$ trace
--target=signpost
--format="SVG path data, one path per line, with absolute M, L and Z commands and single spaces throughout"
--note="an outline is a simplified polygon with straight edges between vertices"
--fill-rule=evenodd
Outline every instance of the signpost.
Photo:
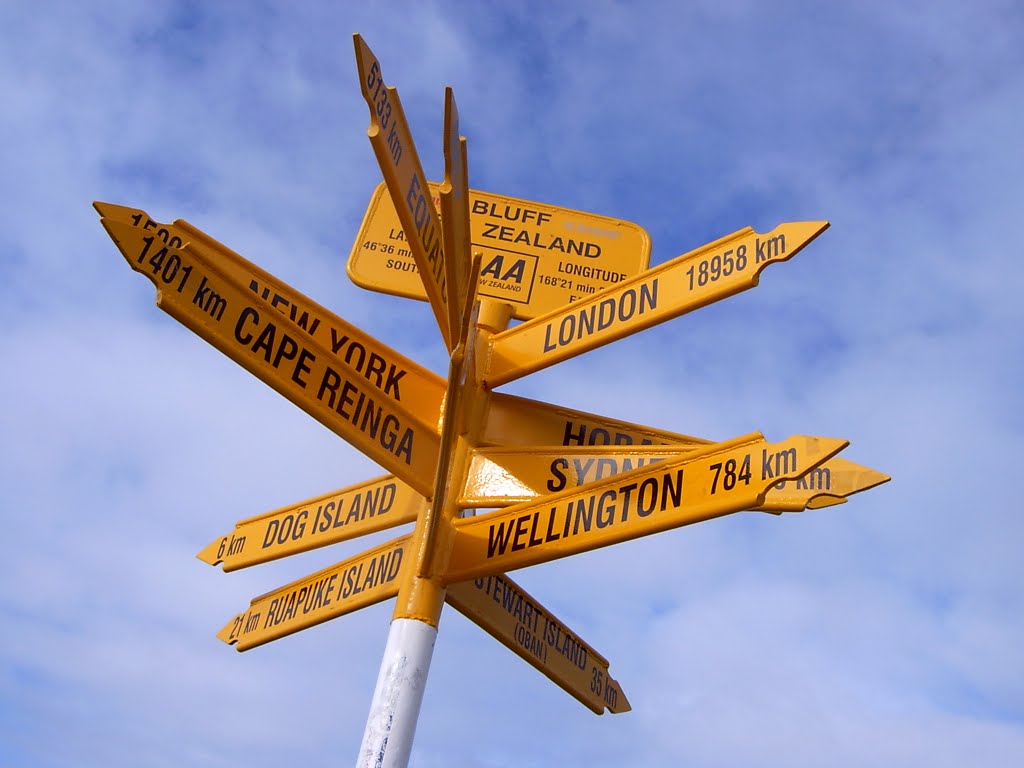
M 630 711 L 630 706 L 618 683 L 610 675 L 608 661 L 508 577 L 500 574 L 447 586 L 447 602 L 475 622 L 598 715 L 607 710 L 613 713 Z
M 359 766 L 407 765 L 441 612 L 447 601 L 597 714 L 631 708 L 606 659 L 503 573 L 748 509 L 778 513 L 828 507 L 890 478 L 837 456 L 847 440 L 798 435 L 776 444 L 755 433 L 720 443 L 501 393 L 493 388 L 754 286 L 766 265 L 789 259 L 829 226 L 825 221 L 786 223 L 764 235 L 747 228 L 648 270 L 649 238 L 637 225 L 469 190 L 466 147 L 452 90 L 446 90 L 444 136 L 445 176 L 442 186 L 427 184 L 396 89 L 384 83 L 379 62 L 358 34 L 354 40 L 361 91 L 370 109 L 369 139 L 385 180 L 372 200 L 347 269 L 361 286 L 428 300 L 451 358 L 447 380 L 417 365 L 182 220 L 161 225 L 139 209 L 96 202 L 102 223 L 131 267 L 155 284 L 158 306 L 380 465 L 389 474 L 241 521 L 198 553 L 201 560 L 230 571 L 413 522 L 413 530 L 255 599 L 217 634 L 221 640 L 243 651 L 392 597 L 396 605 L 358 759 Z M 469 518 L 466 510 L 486 507 L 497 510 Z M 526 321 L 508 328 L 512 316 Z

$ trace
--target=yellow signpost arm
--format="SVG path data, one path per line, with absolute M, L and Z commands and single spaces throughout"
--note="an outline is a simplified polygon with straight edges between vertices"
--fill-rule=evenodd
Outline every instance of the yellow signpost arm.
M 369 107 L 371 123 L 367 133 L 404 231 L 446 346 L 451 350 L 453 345 L 452 335 L 458 329 L 450 327 L 449 297 L 446 285 L 447 270 L 441 239 L 440 223 L 396 88 L 385 84 L 379 62 L 361 36 L 357 34 L 353 38 L 362 93 Z
M 374 369 L 364 356 L 362 366 L 350 359 L 346 365 L 331 348 L 309 334 L 282 323 L 271 298 L 251 290 L 251 282 L 225 266 L 222 256 L 169 238 L 166 245 L 158 235 L 114 218 L 101 221 L 130 266 L 156 285 L 158 306 L 344 439 L 425 496 L 432 494 L 439 444 L 436 430 L 425 427 L 418 415 L 410 411 L 399 397 L 402 373 L 391 368 L 380 354 L 380 362 Z
M 638 468 L 692 453 L 700 447 L 696 445 L 605 446 L 569 447 L 560 446 L 525 448 L 483 448 L 472 451 L 469 470 L 459 505 L 468 508 L 491 508 L 507 506 L 597 481 Z M 762 504 L 752 510 L 776 513 L 800 511 L 843 503 L 847 497 L 889 481 L 889 476 L 840 457 L 833 457 L 795 481 L 784 481 L 770 487 Z
M 226 643 L 235 645 L 237 650 L 244 651 L 395 596 L 398 590 L 401 573 L 408 568 L 410 535 L 395 539 L 254 599 L 246 610 L 237 614 L 216 636 Z
M 459 125 L 458 112 L 452 88 L 447 86 L 445 93 L 444 142 L 445 179 L 439 191 L 446 274 L 446 284 L 449 289 L 448 310 L 451 330 L 463 328 L 462 312 L 468 310 L 466 304 L 470 283 L 476 283 L 477 272 L 471 273 L 469 200 L 467 146 L 466 138 L 459 135 Z
M 480 516 L 456 521 L 454 544 L 446 576 L 449 583 L 473 579 L 544 562 L 755 507 L 762 503 L 770 487 L 780 481 L 797 479 L 843 449 L 849 442 L 832 438 L 795 436 L 779 444 L 767 444 L 761 434 L 754 434 L 699 449 L 682 456 Z
M 605 710 L 618 714 L 631 710 L 619 683 L 609 674 L 609 662 L 506 575 L 499 575 L 447 585 L 446 601 L 550 679 L 596 714 L 603 714 Z
M 749 227 L 647 270 L 639 275 L 581 299 L 567 306 L 523 323 L 495 336 L 491 341 L 483 380 L 487 386 L 495 387 L 758 285 L 760 272 L 769 264 L 788 260 L 829 226 L 825 221 L 783 223 L 767 234 L 759 234 Z
M 214 540 L 196 556 L 211 565 L 223 564 L 223 571 L 228 572 L 413 522 L 426 502 L 423 496 L 391 474 L 325 494 L 260 515 L 239 521 L 232 532 Z

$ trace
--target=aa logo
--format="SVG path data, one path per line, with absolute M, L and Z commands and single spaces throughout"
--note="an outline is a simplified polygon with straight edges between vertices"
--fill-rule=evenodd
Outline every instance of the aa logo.
M 531 294 L 536 270 L 537 258 L 533 256 L 503 253 L 493 253 L 489 255 L 485 254 L 480 275 L 479 293 L 486 296 L 519 303 L 528 303 Z

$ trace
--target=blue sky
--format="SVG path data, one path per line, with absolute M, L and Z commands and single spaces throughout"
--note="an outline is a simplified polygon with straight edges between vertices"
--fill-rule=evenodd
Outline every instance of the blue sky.
M 193 555 L 240 519 L 378 475 L 379 468 L 155 307 L 153 286 L 129 270 L 90 208 L 94 199 L 143 208 L 162 222 L 183 217 L 379 339 L 442 374 L 448 365 L 427 304 L 360 290 L 346 278 L 345 262 L 380 171 L 365 135 L 369 117 L 358 87 L 350 34 L 361 32 L 398 88 L 428 177 L 441 179 L 443 86 L 453 85 L 468 146 L 471 187 L 635 221 L 652 235 L 652 265 L 748 225 L 765 232 L 781 222 L 826 218 L 833 226 L 792 261 L 767 269 L 758 288 L 507 386 L 506 391 L 716 440 L 760 429 L 771 440 L 810 433 L 850 439 L 845 457 L 892 474 L 893 482 L 835 508 L 784 516 L 741 514 L 517 572 L 518 581 L 606 656 L 634 711 L 597 718 L 455 612 L 444 612 L 413 752 L 414 766 L 912 766 L 1012 765 L 1024 761 L 1024 528 L 1012 492 L 1024 423 L 1018 221 L 1024 200 L 1024 14 L 1014 2 L 760 3 L 718 2 L 562 3 L 11 3 L 0 9 L 0 136 L 4 143 L 0 259 L 0 495 L 6 544 L 0 574 L 0 764 L 13 766 L 320 765 L 354 762 L 391 614 L 385 603 L 239 655 L 214 635 L 250 598 L 364 549 L 365 539 L 225 575 Z

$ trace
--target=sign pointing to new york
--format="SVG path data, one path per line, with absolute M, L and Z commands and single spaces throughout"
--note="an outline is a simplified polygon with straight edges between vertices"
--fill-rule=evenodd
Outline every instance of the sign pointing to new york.
M 772 485 L 800 477 L 849 445 L 847 440 L 818 437 L 796 436 L 778 444 L 767 444 L 762 435 L 755 433 L 671 459 L 485 515 L 455 521 L 455 536 L 446 581 L 461 581 L 532 565 L 759 506 Z
M 387 363 L 381 354 L 379 366 L 371 367 L 365 347 L 359 363 L 340 357 L 315 337 L 280 322 L 281 313 L 270 296 L 253 290 L 250 275 L 257 276 L 263 272 L 237 255 L 224 251 L 212 252 L 167 233 L 165 242 L 156 232 L 116 219 L 102 218 L 102 223 L 131 267 L 151 280 L 157 289 L 157 305 L 173 317 L 423 495 L 431 496 L 440 441 L 436 429 L 423 426 L 422 416 L 409 409 L 399 397 L 399 375 L 391 376 L 394 386 L 389 389 Z
M 579 300 L 567 307 L 549 313 L 497 334 L 491 340 L 487 368 L 481 378 L 489 387 L 498 386 L 758 285 L 760 272 L 769 264 L 789 260 L 830 225 L 824 221 L 784 223 L 767 234 L 759 234 L 749 227 L 650 269 L 633 278 Z

